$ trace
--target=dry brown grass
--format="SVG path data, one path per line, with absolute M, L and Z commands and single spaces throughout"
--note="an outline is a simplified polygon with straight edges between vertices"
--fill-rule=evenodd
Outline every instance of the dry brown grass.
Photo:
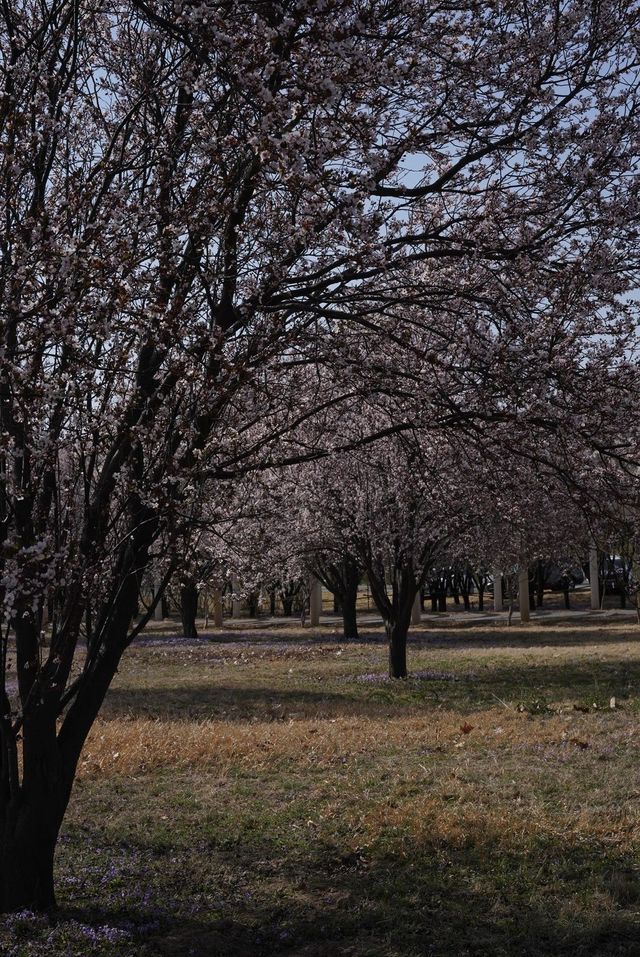
M 80 771 L 82 775 L 121 773 L 132 774 L 170 767 L 212 767 L 224 769 L 240 765 L 256 769 L 280 766 L 282 762 L 331 763 L 336 759 L 357 760 L 359 756 L 399 751 L 407 755 L 447 749 L 499 751 L 569 744 L 577 751 L 615 746 L 636 737 L 623 712 L 612 715 L 582 714 L 570 712 L 534 721 L 529 715 L 502 708 L 467 713 L 463 723 L 458 712 L 443 711 L 424 717 L 403 717 L 395 720 L 366 717 L 351 717 L 320 722 L 316 720 L 276 721 L 230 724 L 225 721 L 192 721 L 139 719 L 98 721 L 94 727 L 83 753 Z
M 344 853 L 361 854 L 378 841 L 393 839 L 393 833 L 409 835 L 414 847 L 459 849 L 489 862 L 493 854 L 510 854 L 541 842 L 576 848 L 598 844 L 631 852 L 640 848 L 640 812 L 632 783 L 616 781 L 620 771 L 608 763 L 613 750 L 633 758 L 636 732 L 623 712 L 583 714 L 572 712 L 534 719 L 525 714 L 499 708 L 468 713 L 461 724 L 459 712 L 445 712 L 395 721 L 358 718 L 249 723 L 118 720 L 99 722 L 88 742 L 79 774 L 86 779 L 116 774 L 139 775 L 163 769 L 209 771 L 219 785 L 244 772 L 259 780 L 273 779 L 273 775 L 311 775 L 311 792 L 318 790 L 314 817 L 299 824 L 312 835 L 316 828 L 330 829 L 338 820 L 344 832 Z M 600 763 L 601 770 L 587 795 L 580 793 L 580 780 Z M 552 795 L 545 794 L 545 780 L 552 776 L 556 787 Z M 365 796 L 373 780 L 376 798 Z M 598 906 L 614 906 L 607 897 Z M 328 791 L 317 784 L 334 782 Z

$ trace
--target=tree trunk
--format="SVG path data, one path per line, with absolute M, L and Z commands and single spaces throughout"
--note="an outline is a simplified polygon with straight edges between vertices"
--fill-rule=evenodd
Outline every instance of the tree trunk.
M 358 639 L 357 616 L 357 607 L 358 591 L 361 574 L 360 566 L 354 560 L 345 559 L 342 564 L 342 589 L 340 593 L 340 601 L 343 619 L 344 638 L 349 639 Z
M 569 589 L 565 589 L 564 592 L 564 605 L 565 609 L 570 609 L 571 605 L 570 604 L 570 594 Z
M 249 617 L 254 618 L 258 618 L 258 611 L 259 597 L 258 593 L 252 592 L 247 596 L 247 602 Z
M 345 639 L 358 639 L 357 614 L 356 610 L 357 606 L 357 586 L 356 589 L 344 594 L 342 602 L 343 631 Z
M 197 587 L 194 581 L 190 580 L 182 583 L 180 591 L 181 613 L 181 617 L 184 637 L 191 640 L 198 638 L 196 626 L 198 595 Z
M 407 678 L 407 657 L 406 652 L 407 646 L 408 624 L 397 622 L 392 623 L 388 622 L 386 625 L 386 631 L 389 643 L 389 677 L 396 679 Z
M 223 592 L 221 588 L 213 588 L 213 619 L 215 627 L 223 627 L 224 619 Z
M 463 592 L 462 594 L 463 600 L 464 608 L 465 612 L 470 610 L 470 597 L 468 592 Z
M 442 612 L 446 612 L 447 608 L 446 593 L 441 593 L 438 598 L 438 611 Z
M 293 597 L 286 597 L 281 594 L 281 600 L 283 608 L 283 616 L 289 617 L 292 615 L 293 603 Z
M 25 713 L 23 726 L 22 781 L 18 781 L 18 756 L 15 733 L 8 722 L 3 726 L 2 795 L 0 802 L 0 912 L 12 912 L 23 910 L 43 911 L 56 907 L 53 875 L 54 855 L 59 831 L 70 797 L 76 763 L 66 767 L 56 734 L 56 704 L 45 691 L 34 707 Z
M 536 570 L 536 586 L 535 590 L 537 607 L 542 607 L 543 603 L 544 594 L 545 574 L 545 570 L 544 565 L 539 559 Z
M 430 601 L 431 599 L 431 611 L 435 613 L 436 612 L 438 611 L 438 598 L 436 595 L 432 595 Z
M 158 525 L 138 503 L 132 510 L 132 533 L 123 541 L 116 571 L 119 585 L 115 598 L 96 610 L 95 634 L 89 636 L 87 653 L 93 664 L 68 687 L 72 691 L 59 729 L 58 718 L 61 712 L 61 688 L 66 684 L 64 670 L 60 684 L 52 679 L 58 675 L 41 668 L 39 688 L 35 685 L 38 654 L 38 634 L 31 615 L 20 612 L 13 621 L 16 643 L 16 660 L 19 692 L 23 707 L 21 732 L 22 740 L 22 780 L 17 745 L 17 729 L 10 716 L 9 701 L 5 693 L 0 722 L 0 911 L 43 910 L 55 907 L 53 868 L 55 849 L 60 827 L 67 808 L 82 748 L 99 711 L 130 637 L 129 630 L 136 613 L 142 578 L 149 559 L 148 551 Z M 72 587 L 66 596 L 61 629 L 57 636 L 61 649 L 77 641 L 84 612 L 82 591 Z M 100 645 L 94 645 L 96 635 L 100 635 Z
M 33 793 L 29 798 L 22 794 L 17 797 L 17 808 L 2 808 L 2 835 L 0 851 L 0 912 L 13 912 L 21 910 L 43 911 L 55 908 L 56 904 L 54 889 L 54 856 L 59 830 L 67 803 L 62 792 L 58 794 L 57 788 L 51 793 L 44 786 L 39 793 Z
M 478 610 L 483 612 L 484 608 L 484 588 L 479 586 L 478 591 Z

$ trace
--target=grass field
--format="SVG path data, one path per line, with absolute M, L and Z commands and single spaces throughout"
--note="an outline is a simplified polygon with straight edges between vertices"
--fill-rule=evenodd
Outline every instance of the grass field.
M 572 621 L 505 627 L 495 625 L 418 631 L 410 647 L 410 669 L 419 675 L 399 684 L 385 681 L 386 650 L 380 629 L 371 628 L 359 644 L 340 643 L 331 628 L 235 630 L 194 645 L 156 634 L 131 649 L 87 745 L 56 861 L 61 914 L 56 922 L 23 914 L 6 919 L 0 931 L 0 953 L 12 957 L 98 955 L 125 957 L 244 957 L 274 955 L 375 957 L 640 954 L 640 766 L 639 757 L 640 631 L 631 621 L 605 625 L 578 616 Z

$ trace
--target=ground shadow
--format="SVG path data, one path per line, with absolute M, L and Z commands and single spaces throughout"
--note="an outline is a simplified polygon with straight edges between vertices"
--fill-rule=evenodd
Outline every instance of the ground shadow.
M 463 663 L 457 672 L 432 672 L 444 676 L 440 679 L 410 679 L 405 682 L 360 683 L 354 675 L 325 679 L 322 688 L 316 691 L 307 688 L 219 684 L 213 676 L 211 685 L 203 684 L 133 688 L 111 687 L 101 713 L 106 719 L 133 716 L 176 719 L 206 718 L 229 721 L 266 720 L 280 721 L 288 719 L 364 715 L 372 717 L 415 712 L 420 708 L 443 707 L 463 711 L 493 707 L 500 701 L 538 711 L 555 702 L 575 702 L 579 707 L 608 706 L 611 698 L 620 706 L 635 695 L 640 682 L 640 660 L 563 660 L 555 664 L 533 662 L 504 664 L 500 661 L 483 662 L 475 672 L 468 672 L 469 662 Z
M 394 847 L 372 845 L 354 850 L 331 843 L 310 844 L 302 858 L 298 851 L 283 861 L 269 842 L 227 847 L 214 843 L 199 845 L 199 852 L 208 857 L 211 873 L 224 875 L 225 892 L 216 897 L 215 915 L 206 916 L 210 903 L 203 899 L 201 914 L 184 915 L 184 901 L 172 900 L 170 887 L 160 926 L 149 933 L 149 911 L 143 908 L 70 908 L 65 914 L 87 924 L 107 924 L 140 930 L 132 953 L 147 957 L 250 957 L 353 955 L 360 957 L 540 957 L 608 957 L 639 954 L 638 902 L 640 898 L 637 864 L 630 855 L 558 841 L 527 850 L 491 855 L 485 847 L 478 849 L 471 833 L 467 844 L 401 838 Z M 590 896 L 607 901 L 609 907 L 599 913 L 584 904 Z M 183 873 L 185 885 L 191 881 L 190 873 Z M 144 885 L 144 871 L 137 878 Z
M 476 622 L 460 627 L 455 623 L 448 628 L 440 621 L 424 622 L 412 628 L 408 639 L 410 648 L 425 649 L 436 647 L 447 648 L 489 648 L 512 649 L 551 647 L 586 647 L 591 645 L 621 642 L 640 642 L 640 628 L 632 621 L 619 623 L 628 626 L 622 634 L 607 632 L 609 622 L 586 619 L 584 623 L 538 619 L 523 627 L 517 621 L 513 625 Z M 366 645 L 383 646 L 387 644 L 387 639 L 381 627 L 375 630 L 361 628 L 358 639 L 348 639 L 339 634 L 308 634 L 302 631 L 294 637 L 290 633 L 278 634 L 275 629 L 266 634 L 250 630 L 238 630 L 216 633 L 203 633 L 195 642 L 178 635 L 152 635 L 138 639 L 133 647 L 138 650 L 161 648 L 165 650 L 172 647 L 205 648 L 216 647 L 245 649 L 253 646 L 266 649 L 312 648 L 332 644 L 348 646 Z

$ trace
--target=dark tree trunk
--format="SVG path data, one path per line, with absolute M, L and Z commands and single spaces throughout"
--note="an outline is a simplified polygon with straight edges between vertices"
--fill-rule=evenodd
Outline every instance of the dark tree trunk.
M 479 611 L 484 611 L 484 587 L 478 587 L 478 607 Z
M 626 606 L 626 590 L 623 584 L 620 587 L 620 608 L 625 610 Z
M 169 618 L 170 612 L 169 601 L 166 593 L 161 596 L 161 610 L 162 618 L 165 619 Z
M 16 669 L 22 709 L 22 725 L 15 725 L 6 694 L 1 702 L 0 737 L 0 911 L 45 910 L 55 906 L 53 863 L 58 834 L 68 804 L 80 754 L 132 634 L 130 628 L 136 613 L 142 577 L 149 560 L 148 552 L 157 529 L 156 515 L 131 495 L 131 534 L 123 539 L 113 577 L 118 586 L 114 597 L 95 610 L 94 632 L 87 637 L 87 662 L 92 664 L 67 686 L 74 648 L 80 631 L 87 601 L 78 582 L 67 586 L 60 616 L 61 625 L 55 636 L 61 657 L 39 667 L 38 624 L 28 610 L 20 608 L 13 622 L 16 644 Z M 18 729 L 22 738 L 22 775 L 17 748 Z M 64 710 L 64 716 L 58 728 L 58 717 Z
M 270 609 L 270 613 L 271 617 L 274 617 L 276 613 L 276 592 L 274 588 L 269 591 Z
M 278 591 L 283 610 L 283 615 L 287 617 L 291 617 L 296 609 L 302 612 L 302 603 L 305 597 L 301 595 L 300 583 L 297 581 L 287 581 L 281 585 Z
M 61 781 L 43 779 L 38 788 L 32 786 L 32 793 L 28 796 L 23 789 L 14 801 L 1 808 L 2 820 L 2 833 L 0 851 L 0 912 L 12 912 L 25 909 L 39 911 L 53 909 L 56 905 L 54 886 L 54 855 L 59 831 L 67 804 L 70 788 L 66 788 Z
M 542 607 L 544 598 L 545 570 L 544 563 L 539 559 L 536 569 L 536 575 L 535 590 L 537 607 Z
M 530 610 L 535 611 L 536 607 L 536 598 L 534 590 L 531 587 L 531 583 L 530 581 L 529 596 L 529 606 Z
M 447 608 L 446 593 L 441 593 L 438 598 L 438 611 L 442 612 L 446 612 Z
M 436 595 L 432 595 L 430 601 L 431 599 L 431 611 L 435 613 L 436 612 L 438 611 L 438 598 Z
M 359 583 L 362 575 L 362 567 L 354 556 L 346 552 L 341 560 L 334 560 L 318 557 L 314 570 L 314 574 L 333 595 L 334 613 L 342 613 L 343 621 L 343 634 L 346 639 L 353 639 L 358 637 L 356 613 Z
M 342 564 L 342 590 L 340 594 L 343 620 L 344 637 L 350 639 L 358 639 L 357 616 L 357 608 L 358 590 L 361 574 L 361 568 L 353 560 L 345 560 Z
M 404 679 L 407 675 L 407 664 L 406 655 L 408 634 L 414 601 L 417 591 L 413 567 L 409 564 L 399 564 L 393 569 L 392 596 L 388 594 L 386 569 L 380 560 L 371 563 L 367 570 L 372 594 L 377 608 L 384 620 L 389 650 L 389 677 Z
M 570 594 L 569 589 L 565 589 L 564 592 L 564 606 L 567 610 L 571 608 L 570 599 Z
M 389 643 L 389 677 L 396 679 L 407 678 L 407 649 L 408 621 L 406 622 L 386 623 L 386 631 Z
M 56 906 L 53 875 L 54 856 L 59 831 L 68 803 L 81 747 L 69 757 L 57 736 L 58 697 L 54 690 L 45 687 L 30 707 L 24 709 L 22 730 L 22 778 L 20 782 L 16 733 L 8 717 L 1 725 L 2 763 L 0 797 L 0 912 L 13 912 L 26 909 L 37 911 L 49 910 Z M 35 648 L 37 634 L 30 621 L 24 618 L 15 624 L 18 664 L 18 681 L 22 700 L 30 700 L 29 683 L 33 681 L 34 665 L 27 665 L 31 658 L 29 647 Z M 83 611 L 78 608 L 70 625 L 78 634 Z M 84 743 L 90 724 L 81 738 Z M 5 713 L 8 713 L 8 701 L 5 697 Z
M 468 592 L 463 592 L 462 594 L 463 600 L 464 608 L 465 612 L 470 610 L 470 597 Z
M 356 589 L 351 591 L 343 596 L 342 605 L 343 629 L 345 639 L 358 639 L 357 614 L 357 585 Z
M 75 767 L 66 773 L 56 734 L 57 729 L 58 697 L 56 689 L 44 686 L 39 692 L 35 683 L 38 664 L 38 618 L 24 607 L 12 622 L 16 641 L 16 668 L 20 698 L 23 703 L 22 744 L 22 777 L 21 781 L 16 728 L 13 724 L 8 697 L 4 696 L 0 729 L 2 752 L 0 776 L 0 912 L 24 909 L 43 910 L 55 907 L 53 876 L 53 859 L 59 830 L 69 798 Z M 78 603 L 68 619 L 76 637 L 80 630 L 84 608 Z
M 180 589 L 181 617 L 184 637 L 188 639 L 196 639 L 198 636 L 196 626 L 198 595 L 197 587 L 194 581 L 190 580 L 182 583 Z
M 281 594 L 281 600 L 283 608 L 283 615 L 289 618 L 292 614 L 293 606 L 293 597 L 286 597 Z

